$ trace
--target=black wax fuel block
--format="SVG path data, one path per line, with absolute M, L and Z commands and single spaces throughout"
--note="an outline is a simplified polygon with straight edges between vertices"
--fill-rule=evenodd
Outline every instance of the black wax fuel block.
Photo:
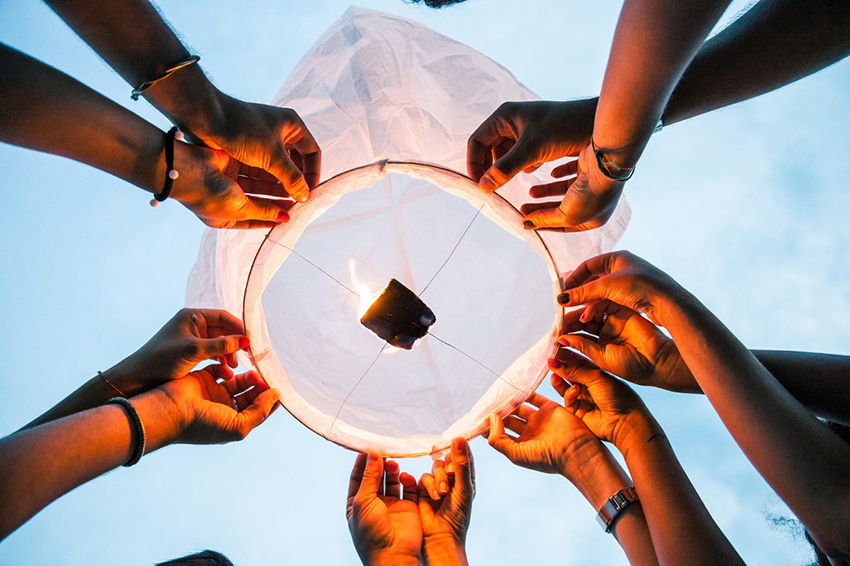
M 418 296 L 396 279 L 391 279 L 388 285 L 359 321 L 392 346 L 409 350 L 413 347 L 416 340 L 424 337 L 436 320 L 434 313 Z

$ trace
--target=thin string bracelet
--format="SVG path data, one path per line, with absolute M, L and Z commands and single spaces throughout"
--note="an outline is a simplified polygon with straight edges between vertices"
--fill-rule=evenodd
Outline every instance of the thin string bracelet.
M 105 377 L 101 371 L 97 371 L 98 376 L 102 379 L 103 383 L 104 382 L 115 391 L 122 397 L 126 398 L 127 396 L 111 382 Z
M 154 198 L 150 202 L 150 207 L 156 207 L 161 202 L 165 201 L 168 197 L 172 187 L 173 181 L 179 177 L 179 172 L 174 167 L 174 148 L 175 140 L 182 140 L 184 137 L 183 133 L 175 126 L 170 129 L 165 135 L 164 149 L 166 165 L 166 175 L 162 191 L 154 194 Z
M 599 170 L 605 177 L 616 182 L 626 182 L 634 175 L 635 167 L 620 167 L 617 163 L 605 159 L 601 150 L 597 148 L 592 137 L 591 139 L 591 146 L 596 159 Z M 609 170 L 610 167 L 621 173 L 614 173 Z
M 171 75 L 178 70 L 196 63 L 200 60 L 200 56 L 192 55 L 163 72 L 155 78 L 153 80 L 144 82 L 138 87 L 132 90 L 131 95 L 131 100 L 138 101 L 141 94 L 142 94 L 158 82 L 163 80 Z
M 133 404 L 127 399 L 123 397 L 115 397 L 106 401 L 106 404 L 113 404 L 121 406 L 127 416 L 130 423 L 131 429 L 135 434 L 136 443 L 130 459 L 122 465 L 125 467 L 130 467 L 138 463 L 141 458 L 144 454 L 146 445 L 145 430 L 144 426 Z

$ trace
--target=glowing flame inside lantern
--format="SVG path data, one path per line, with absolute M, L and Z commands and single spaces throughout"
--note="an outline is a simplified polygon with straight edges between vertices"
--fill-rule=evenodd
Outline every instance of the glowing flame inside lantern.
M 378 295 L 374 294 L 366 283 L 361 281 L 357 275 L 356 268 L 356 259 L 352 257 L 348 260 L 349 269 L 352 283 L 359 296 L 358 319 L 362 318 L 378 297 Z M 401 349 L 388 344 L 384 348 L 383 353 L 389 354 L 401 351 Z

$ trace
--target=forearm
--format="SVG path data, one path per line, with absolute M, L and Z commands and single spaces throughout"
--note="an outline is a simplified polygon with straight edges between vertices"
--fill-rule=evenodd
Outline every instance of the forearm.
M 160 165 L 163 143 L 163 133 L 144 120 L 61 72 L 7 46 L 0 44 L 0 96 L 3 100 L 0 110 L 0 141 L 73 159 L 103 170 L 149 191 L 159 190 L 157 184 L 161 185 L 165 170 Z
M 134 88 L 151 80 L 189 57 L 190 53 L 148 0 L 45 0 L 50 7 L 90 46 Z M 204 135 L 222 116 L 221 102 L 224 96 L 209 80 L 198 64 L 185 67 L 143 93 L 145 98 L 176 124 L 189 133 Z
M 586 462 L 566 476 L 583 495 L 595 512 L 599 511 L 608 499 L 621 490 L 632 487 L 632 481 L 607 449 L 603 447 Z M 640 502 L 628 505 L 619 515 L 611 526 L 611 533 L 617 540 L 632 565 L 656 565 L 658 561 Z
M 825 550 L 847 549 L 850 536 L 850 488 L 847 483 L 847 471 L 850 467 L 850 447 L 835 435 L 782 386 L 712 313 L 689 294 L 675 300 L 665 317 L 665 325 L 678 345 L 684 359 L 704 392 L 730 433 L 759 472 L 799 518 Z M 830 509 L 830 514 L 824 514 L 823 509 Z
M 816 72 L 847 56 L 850 51 L 850 4 L 844 0 L 826 0 L 818 2 L 803 0 L 761 0 L 733 23 L 705 43 L 686 70 L 672 94 L 663 115 L 664 124 L 670 124 L 751 98 L 773 90 Z
M 53 407 L 21 429 L 25 430 L 103 405 L 103 403 L 111 398 L 118 396 L 118 392 L 97 375 L 89 380 L 68 396 Z
M 595 120 L 593 138 L 598 148 L 602 149 L 622 167 L 632 167 L 642 152 L 679 78 L 728 4 L 730 0 L 703 0 L 697 3 L 672 0 L 626 0 L 619 18 L 605 74 Z
M 750 350 L 759 361 L 794 398 L 820 417 L 845 425 L 850 427 L 850 356 L 845 356 L 804 352 L 757 350 Z
M 688 564 L 743 564 L 739 556 L 711 517 L 677 459 L 660 427 L 650 418 L 632 419 L 630 430 L 618 447 L 624 456 L 642 505 L 648 528 L 659 564 Z
M 128 461 L 135 446 L 135 435 L 123 408 L 113 405 L 99 407 L 10 435 L 0 441 L 0 506 L 4 510 L 0 515 L 0 538 L 4 538 L 51 502 L 80 485 Z M 172 411 L 161 395 L 150 393 L 133 399 L 133 403 L 145 427 L 146 452 L 150 452 L 170 442 L 174 435 L 174 429 L 163 415 Z

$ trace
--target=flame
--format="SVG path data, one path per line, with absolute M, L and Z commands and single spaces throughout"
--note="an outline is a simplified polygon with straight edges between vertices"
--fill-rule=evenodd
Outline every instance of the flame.
M 348 264 L 352 283 L 359 295 L 358 319 L 362 318 L 377 298 L 379 296 L 372 292 L 369 286 L 364 282 L 360 281 L 356 269 L 356 259 L 352 257 L 348 259 Z M 387 354 L 391 354 L 402 350 L 387 344 L 383 352 Z

